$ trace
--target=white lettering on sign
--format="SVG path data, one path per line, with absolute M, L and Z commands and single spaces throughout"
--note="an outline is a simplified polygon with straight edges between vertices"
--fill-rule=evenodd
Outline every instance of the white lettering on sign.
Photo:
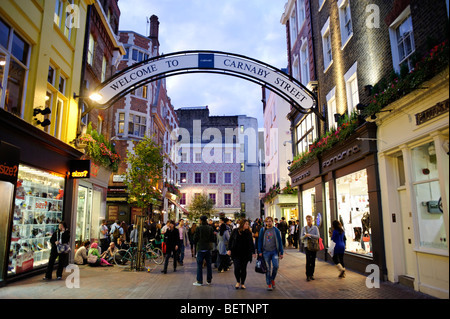
M 315 99 L 311 93 L 282 72 L 255 61 L 227 54 L 199 53 L 185 53 L 187 54 L 173 55 L 162 57 L 157 60 L 141 64 L 124 72 L 119 74 L 111 80 L 104 84 L 97 92 L 102 98 L 96 102 L 101 105 L 105 105 L 124 92 L 130 91 L 140 84 L 154 78 L 175 72 L 201 69 L 206 73 L 211 70 L 219 70 L 232 73 L 244 75 L 265 83 L 287 99 L 291 100 L 305 109 L 312 109 L 315 105 Z

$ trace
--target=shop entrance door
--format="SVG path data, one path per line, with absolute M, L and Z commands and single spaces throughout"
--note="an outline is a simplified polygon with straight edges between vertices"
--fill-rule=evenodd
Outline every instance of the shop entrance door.
M 403 236 L 403 249 L 404 253 L 405 275 L 412 278 L 416 277 L 415 276 L 415 264 L 414 259 L 415 261 L 414 246 L 414 237 L 413 224 L 412 213 L 408 209 L 407 203 L 408 199 L 405 186 L 398 189 L 399 201 L 400 199 L 401 216 L 402 220 L 401 220 Z
M 92 189 L 84 186 L 79 186 L 78 189 L 77 217 L 76 230 L 76 242 L 80 245 L 84 241 L 90 239 L 90 227 L 91 215 L 92 193 Z

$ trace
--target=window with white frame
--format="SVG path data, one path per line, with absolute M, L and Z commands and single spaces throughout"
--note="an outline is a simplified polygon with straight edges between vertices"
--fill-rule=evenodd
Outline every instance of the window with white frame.
M 148 59 L 149 58 L 149 54 L 140 50 L 133 48 L 132 51 L 132 60 L 136 62 L 140 62 Z
M 229 206 L 232 205 L 232 194 L 230 193 L 224 193 L 224 204 L 225 206 Z
M 104 82 L 106 78 L 107 62 L 107 60 L 105 56 L 104 55 L 102 61 L 101 78 L 101 82 Z
M 26 81 L 28 73 L 28 64 L 30 47 L 14 30 L 2 20 L 0 18 L 0 107 L 20 117 L 22 116 L 22 109 L 24 102 L 24 93 L 26 89 Z
M 54 23 L 58 25 L 59 26 L 61 26 L 62 17 L 63 5 L 63 0 L 56 0 L 55 6 L 54 19 Z
M 202 173 L 200 172 L 195 172 L 194 175 L 194 183 L 197 184 L 201 184 L 202 182 Z
M 321 31 L 324 62 L 324 72 L 326 72 L 332 63 L 333 62 L 332 49 L 331 39 L 330 22 L 330 18 L 328 18 Z
M 95 42 L 94 37 L 91 33 L 89 36 L 88 49 L 87 56 L 87 60 L 88 64 L 93 65 L 93 60 L 94 54 Z
M 295 10 L 294 10 L 291 15 L 290 20 L 290 30 L 291 42 L 291 46 L 294 46 L 295 43 L 298 35 L 297 22 L 296 14 Z
M 298 30 L 302 30 L 301 29 L 306 19 L 305 0 L 298 0 L 297 3 L 297 14 L 298 26 Z
M 300 81 L 301 79 L 300 70 L 300 66 L 299 57 L 298 55 L 294 55 L 294 59 L 292 67 L 293 78 L 294 78 Z
M 232 173 L 230 172 L 224 172 L 224 184 L 232 184 Z
M 128 129 L 128 135 L 132 135 L 138 137 L 144 137 L 146 132 L 146 116 L 144 115 L 129 114 Z
M 209 175 L 209 183 L 212 184 L 217 184 L 217 173 L 215 172 L 210 172 Z
M 118 120 L 118 134 L 124 134 L 125 128 L 125 113 L 119 113 Z
M 180 172 L 180 184 L 184 184 L 187 183 L 187 172 Z
M 216 205 L 217 195 L 216 193 L 209 193 L 209 197 L 212 201 L 214 205 Z
M 341 36 L 342 47 L 346 47 L 345 46 L 353 35 L 352 19 L 351 18 L 350 0 L 339 0 L 337 4 L 338 5 L 339 15 L 340 24 Z
M 328 128 L 330 131 L 333 127 L 335 128 L 337 127 L 337 123 L 335 121 L 334 114 L 338 113 L 337 112 L 336 96 L 335 95 L 336 88 L 334 87 L 327 95 L 326 97 L 327 101 L 327 106 L 328 124 Z
M 309 82 L 310 80 L 309 59 L 308 49 L 308 45 L 307 41 L 304 41 L 300 52 L 301 73 L 301 83 L 306 86 Z
M 349 117 L 354 109 L 355 110 L 356 110 L 356 106 L 359 102 L 359 93 L 357 75 L 357 62 L 355 62 L 355 63 L 344 76 L 345 84 L 346 82 L 347 102 L 348 111 Z
M 410 72 L 413 69 L 412 56 L 415 51 L 415 48 L 412 19 L 411 16 L 410 8 L 409 5 L 390 26 L 389 30 L 390 34 L 391 47 L 393 59 L 393 63 L 394 69 L 398 74 L 403 66 L 407 66 Z
M 315 128 L 314 122 L 315 118 L 313 114 L 309 114 L 304 117 L 296 127 L 296 142 L 297 154 L 301 154 L 305 152 L 309 151 L 309 147 L 314 141 L 317 138 L 317 134 Z

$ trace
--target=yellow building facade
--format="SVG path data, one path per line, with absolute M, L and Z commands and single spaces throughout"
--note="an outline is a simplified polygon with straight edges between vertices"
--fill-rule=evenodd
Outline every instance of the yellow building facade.
M 73 94 L 78 94 L 80 86 L 82 60 L 84 44 L 87 6 L 93 4 L 93 0 L 28 0 L 5 0 L 0 3 L 0 17 L 1 37 L 0 54 L 1 108 L 14 114 L 67 144 L 76 138 L 78 113 L 78 103 Z M 51 112 L 46 111 L 42 112 L 47 107 Z

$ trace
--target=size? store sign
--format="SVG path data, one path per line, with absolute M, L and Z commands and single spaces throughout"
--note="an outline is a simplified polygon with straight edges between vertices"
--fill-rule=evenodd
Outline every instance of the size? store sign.
M 86 178 L 90 178 L 91 166 L 91 161 L 89 160 L 74 160 L 70 162 L 70 166 L 69 177 L 73 179 Z

